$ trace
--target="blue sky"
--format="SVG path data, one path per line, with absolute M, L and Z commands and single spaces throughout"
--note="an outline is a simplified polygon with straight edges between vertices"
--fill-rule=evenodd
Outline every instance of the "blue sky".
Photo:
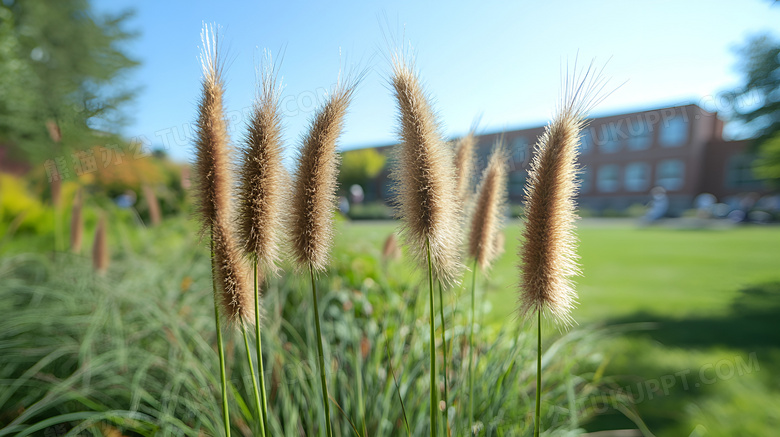
M 416 64 L 440 118 L 445 136 L 463 135 L 480 115 L 480 131 L 489 132 L 544 124 L 558 99 L 562 65 L 578 56 L 581 62 L 595 58 L 598 65 L 603 63 L 613 86 L 624 84 L 593 111 L 597 115 L 685 103 L 700 103 L 709 109 L 721 109 L 716 96 L 740 83 L 734 51 L 750 35 L 765 32 L 780 34 L 780 7 L 769 1 L 544 1 L 427 2 L 421 1 L 308 2 L 97 0 L 92 3 L 97 12 L 114 12 L 133 7 L 137 13 L 128 26 L 141 34 L 127 48 L 143 65 L 129 77 L 142 90 L 128 110 L 132 122 L 122 132 L 168 150 L 177 160 L 191 159 L 191 126 L 195 116 L 201 71 L 198 57 L 202 22 L 221 24 L 229 61 L 226 102 L 235 140 L 244 132 L 245 116 L 241 113 L 250 107 L 256 86 L 255 69 L 265 48 L 285 55 L 279 69 L 284 87 L 285 139 L 290 150 L 296 148 L 317 104 L 336 81 L 340 69 L 370 69 L 354 97 L 341 142 L 343 149 L 394 142 L 395 107 L 388 86 L 388 37 L 399 39 L 402 34 L 416 54 Z

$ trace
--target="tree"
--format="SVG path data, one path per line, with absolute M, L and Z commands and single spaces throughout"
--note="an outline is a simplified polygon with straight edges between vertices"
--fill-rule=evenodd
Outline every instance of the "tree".
M 127 56 L 120 45 L 135 35 L 123 28 L 131 13 L 127 12 L 118 15 L 98 16 L 92 10 L 87 0 L 45 0 L 39 1 L 7 0 L 0 3 L 0 143 L 11 144 L 13 153 L 32 162 L 39 162 L 73 151 L 91 147 L 108 133 L 116 131 L 123 121 L 121 106 L 134 95 L 134 90 L 124 86 L 124 73 L 139 63 Z M 55 146 L 56 131 L 60 131 L 61 143 Z
M 342 153 L 342 161 L 339 176 L 339 182 L 343 190 L 348 190 L 351 185 L 356 184 L 360 185 L 365 189 L 370 181 L 375 178 L 384 167 L 386 161 L 386 157 L 373 148 L 358 149 Z
M 780 155 L 775 134 L 780 133 L 780 42 L 769 35 L 760 35 L 752 38 L 743 46 L 736 51 L 741 60 L 740 69 L 744 77 L 744 85 L 732 91 L 729 95 L 733 119 L 742 123 L 752 133 L 755 140 L 753 145 L 758 157 L 756 170 L 759 175 L 777 183 L 780 179 Z

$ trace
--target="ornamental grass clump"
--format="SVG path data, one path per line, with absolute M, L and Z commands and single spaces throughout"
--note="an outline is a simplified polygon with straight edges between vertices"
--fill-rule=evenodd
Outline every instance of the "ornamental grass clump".
M 460 238 L 460 204 L 458 200 L 453 160 L 442 139 L 437 121 L 412 65 L 397 52 L 393 57 L 392 68 L 393 72 L 392 85 L 398 108 L 398 133 L 400 141 L 397 164 L 390 174 L 395 183 L 396 201 L 396 214 L 402 221 L 401 236 L 416 261 L 428 269 L 430 322 L 430 435 L 435 437 L 437 426 L 437 392 L 435 330 L 434 278 L 447 285 L 454 284 L 461 268 L 459 256 Z
M 333 433 L 329 409 L 329 398 L 325 373 L 325 367 L 316 290 L 315 272 L 325 271 L 333 238 L 333 217 L 337 202 L 336 190 L 339 158 L 336 152 L 337 143 L 343 129 L 345 116 L 357 81 L 346 80 L 346 83 L 339 83 L 321 108 L 317 112 L 305 137 L 298 158 L 298 165 L 293 178 L 293 190 L 291 218 L 291 243 L 294 260 L 300 269 L 308 269 L 310 274 L 317 340 L 320 376 L 327 435 L 332 437 Z
M 280 233 L 285 217 L 285 207 L 287 203 L 289 179 L 282 162 L 282 122 L 280 106 L 281 87 L 277 84 L 275 70 L 269 54 L 260 81 L 260 86 L 253 107 L 241 153 L 240 182 L 238 190 L 238 230 L 243 253 L 253 264 L 256 345 L 260 384 L 259 391 L 254 378 L 255 399 L 261 419 L 261 431 L 264 436 L 268 427 L 267 396 L 265 386 L 260 325 L 260 284 L 262 276 L 260 268 L 269 273 L 277 272 L 280 242 Z
M 503 224 L 507 206 L 508 156 L 503 144 L 499 143 L 495 147 L 481 178 L 477 191 L 476 201 L 471 219 L 468 246 L 468 255 L 473 261 L 471 292 L 471 314 L 470 323 L 468 376 L 469 382 L 469 417 L 470 427 L 473 433 L 473 388 L 474 340 L 475 300 L 475 286 L 478 267 L 484 274 L 488 271 L 491 265 L 500 254 L 497 242 Z
M 541 331 L 542 315 L 548 316 L 560 327 L 567 328 L 574 323 L 571 312 L 576 302 L 576 293 L 571 278 L 580 272 L 577 260 L 574 224 L 576 219 L 575 198 L 578 187 L 577 176 L 578 170 L 577 159 L 581 132 L 586 123 L 585 115 L 600 100 L 599 95 L 605 84 L 600 74 L 592 75 L 592 64 L 581 77 L 568 77 L 563 90 L 564 95 L 555 115 L 536 145 L 525 191 L 526 203 L 526 219 L 523 233 L 524 241 L 519 254 L 521 261 L 519 311 L 522 318 L 537 315 L 537 376 L 535 426 L 535 436 L 540 435 L 541 355 Z

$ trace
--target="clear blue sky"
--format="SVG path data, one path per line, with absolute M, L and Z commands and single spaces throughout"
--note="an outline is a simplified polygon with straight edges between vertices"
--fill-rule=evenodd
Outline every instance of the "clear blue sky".
M 190 125 L 195 118 L 201 72 L 198 57 L 202 22 L 221 24 L 230 62 L 227 72 L 227 108 L 235 119 L 234 140 L 244 131 L 244 119 L 238 114 L 250 106 L 255 90 L 255 67 L 266 47 L 275 53 L 284 48 L 284 59 L 279 68 L 284 84 L 285 135 L 288 147 L 295 148 L 325 90 L 335 84 L 340 68 L 369 67 L 370 71 L 359 88 L 350 110 L 341 144 L 345 149 L 394 142 L 395 106 L 388 88 L 387 37 L 403 34 L 416 53 L 417 67 L 439 113 L 446 136 L 464 134 L 479 114 L 483 133 L 545 123 L 558 97 L 561 65 L 568 59 L 609 61 L 605 71 L 614 86 L 627 82 L 595 109 L 595 115 L 692 102 L 718 109 L 713 96 L 740 83 L 734 50 L 750 35 L 762 32 L 780 33 L 780 6 L 770 1 L 664 1 L 642 2 L 612 1 L 481 1 L 477 2 L 379 1 L 344 2 L 338 1 L 163 1 L 95 0 L 95 11 L 117 11 L 132 7 L 138 13 L 128 26 L 142 35 L 127 48 L 143 64 L 129 79 L 143 88 L 136 101 L 128 110 L 132 120 L 123 133 L 129 137 L 144 136 L 155 146 L 166 146 L 175 159 L 191 159 Z

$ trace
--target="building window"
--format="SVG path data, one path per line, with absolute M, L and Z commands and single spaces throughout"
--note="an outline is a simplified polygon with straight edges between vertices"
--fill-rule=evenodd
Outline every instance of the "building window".
M 588 193 L 591 191 L 592 179 L 592 173 L 588 167 L 583 166 L 577 176 L 580 183 L 579 188 L 580 193 Z
M 670 191 L 678 190 L 683 186 L 684 178 L 684 171 L 685 167 L 682 160 L 672 159 L 668 160 L 660 161 L 657 167 L 656 176 L 656 185 L 660 186 Z
M 688 133 L 688 125 L 682 116 L 678 115 L 666 121 L 668 122 L 663 124 L 660 132 L 660 136 L 659 140 L 662 146 L 667 147 L 677 147 L 682 145 L 687 141 Z
M 605 124 L 601 125 L 601 137 L 596 139 L 600 152 L 606 154 L 616 153 L 620 147 L 620 140 L 618 136 L 617 128 L 616 130 L 613 122 L 612 124 Z
M 510 196 L 515 198 L 523 196 L 524 192 L 527 174 L 525 171 L 515 171 L 510 173 L 509 178 L 509 192 Z
M 754 157 L 750 155 L 736 155 L 729 158 L 727 165 L 726 178 L 726 187 L 738 189 L 761 188 L 762 184 L 761 180 L 756 177 L 753 172 L 753 165 Z
M 528 146 L 529 144 L 527 138 L 523 137 L 518 137 L 513 140 L 511 148 L 513 163 L 514 165 L 510 168 L 520 168 L 527 158 L 528 154 Z
M 591 151 L 593 143 L 591 129 L 587 128 L 587 129 L 583 130 L 579 145 L 579 150 L 580 154 L 587 154 Z
M 597 175 L 597 189 L 601 192 L 614 192 L 618 190 L 619 186 L 619 166 L 614 164 L 600 166 Z
M 651 131 L 646 120 L 638 119 L 630 122 L 629 127 L 628 150 L 643 150 L 649 148 L 651 141 Z
M 650 180 L 650 164 L 639 162 L 628 164 L 625 169 L 625 179 L 624 183 L 626 191 L 637 192 L 644 192 L 649 188 Z

